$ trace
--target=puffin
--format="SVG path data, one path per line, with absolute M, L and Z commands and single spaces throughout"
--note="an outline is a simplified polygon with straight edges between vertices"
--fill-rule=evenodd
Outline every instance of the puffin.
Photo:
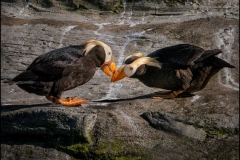
M 213 76 L 220 70 L 225 67 L 231 68 L 235 68 L 234 66 L 223 60 L 214 56 L 222 52 L 220 49 L 206 50 L 197 46 L 188 44 L 178 44 L 175 45 L 159 49 L 151 53 L 146 56 L 142 53 L 136 53 L 126 57 L 122 65 L 116 71 L 111 78 L 111 82 L 115 82 L 127 77 L 131 78 L 135 78 L 142 82 L 145 86 L 156 88 L 160 88 L 169 91 L 161 92 L 157 92 L 153 94 L 152 98 L 165 99 L 170 99 L 174 98 L 183 93 L 190 94 L 202 90 L 207 84 L 211 78 Z
M 116 66 L 113 57 L 112 50 L 108 45 L 101 41 L 95 40 L 90 40 L 86 42 L 79 45 L 72 45 L 54 50 L 43 54 L 39 56 L 29 65 L 27 69 L 18 75 L 9 82 L 9 84 L 15 84 L 22 89 L 29 93 L 33 93 L 40 96 L 45 96 L 47 100 L 48 100 L 56 104 L 60 104 L 64 106 L 79 106 L 87 101 L 87 100 L 74 97 L 60 98 L 63 92 L 74 88 L 82 85 L 89 81 L 93 77 L 95 73 L 97 68 L 101 67 L 100 68 L 106 75 L 111 77 L 116 70 Z

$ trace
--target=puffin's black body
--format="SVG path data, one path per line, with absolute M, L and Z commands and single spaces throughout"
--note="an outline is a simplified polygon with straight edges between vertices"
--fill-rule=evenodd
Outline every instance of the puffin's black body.
M 160 49 L 147 55 L 147 57 L 156 58 L 162 65 L 161 70 L 155 67 L 147 66 L 146 72 L 140 76 L 137 76 L 138 79 L 146 85 L 150 87 L 155 87 L 170 90 L 175 90 L 182 89 L 186 92 L 190 93 L 198 91 L 204 88 L 212 76 L 218 72 L 221 68 L 226 67 L 232 68 L 235 67 L 226 62 L 214 56 L 222 52 L 218 49 L 204 51 L 206 50 L 193 45 L 183 44 L 178 45 L 172 46 L 166 48 Z
M 68 46 L 70 47 L 61 48 L 44 54 L 35 59 L 29 67 L 23 72 L 14 78 L 12 81 L 25 81 L 26 84 L 18 84 L 19 87 L 27 91 L 27 92 L 34 93 L 38 95 L 47 95 L 60 97 L 62 92 L 76 87 L 85 83 L 90 80 L 93 76 L 97 67 L 99 67 L 103 62 L 96 63 L 91 59 L 95 58 L 90 54 L 84 57 L 82 51 L 84 46 Z
M 131 78 L 136 78 L 140 80 L 146 86 L 159 88 L 174 91 L 175 96 L 181 93 L 185 92 L 190 93 L 198 91 L 204 88 L 207 84 L 211 77 L 224 67 L 234 68 L 234 66 L 214 56 L 222 52 L 218 49 L 210 50 L 205 50 L 199 47 L 193 45 L 185 44 L 180 44 L 178 45 L 172 46 L 157 50 L 146 56 L 155 60 L 159 63 L 159 67 L 153 66 L 146 63 L 140 64 L 133 75 L 129 76 Z M 133 56 L 125 60 L 125 65 L 132 65 L 142 58 Z M 116 81 L 115 78 L 121 80 L 117 77 L 117 73 L 113 76 L 112 81 Z M 170 96 L 166 98 L 171 98 Z
M 102 66 L 105 60 L 105 51 L 103 47 L 99 45 L 94 46 L 90 51 L 86 54 L 84 50 L 86 44 L 70 46 L 54 50 L 50 52 L 41 55 L 34 60 L 27 69 L 12 79 L 11 83 L 15 83 L 21 88 L 26 91 L 30 93 L 34 93 L 38 95 L 47 96 L 52 96 L 54 101 L 54 98 L 60 98 L 62 92 L 72 89 L 85 83 L 89 81 L 93 76 L 96 70 L 96 68 Z

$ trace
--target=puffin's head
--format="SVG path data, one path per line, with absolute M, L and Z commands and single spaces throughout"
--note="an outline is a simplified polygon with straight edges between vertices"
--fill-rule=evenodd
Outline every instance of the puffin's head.
M 136 60 L 137 59 L 144 56 L 143 53 L 137 52 L 139 53 L 135 53 L 131 55 L 127 56 L 123 62 L 123 64 L 129 64 Z
M 156 60 L 154 58 L 146 57 L 140 57 L 138 58 L 129 64 L 126 64 L 126 63 L 119 67 L 118 69 L 114 74 L 111 79 L 111 82 L 114 82 L 122 79 L 126 77 L 131 77 L 138 74 L 140 75 L 141 74 L 145 71 L 145 65 L 152 66 L 156 67 L 161 68 L 161 64 Z M 125 63 L 126 61 L 128 59 L 125 59 Z
M 112 55 L 112 51 L 110 47 L 106 44 L 100 41 L 96 40 L 89 40 L 86 44 L 84 50 L 85 55 L 89 53 L 95 46 L 99 46 L 103 47 L 104 51 L 105 51 L 104 60 L 103 64 L 100 67 L 103 72 L 109 76 L 112 76 L 116 70 L 116 67 L 113 56 Z

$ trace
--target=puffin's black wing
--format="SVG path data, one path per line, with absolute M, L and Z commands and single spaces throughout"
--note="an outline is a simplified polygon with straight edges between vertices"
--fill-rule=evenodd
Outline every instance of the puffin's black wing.
M 153 52 L 146 56 L 155 58 L 161 63 L 166 63 L 173 64 L 181 66 L 186 66 L 193 65 L 197 59 L 198 60 L 204 53 L 204 49 L 201 48 L 193 45 L 185 44 L 178 44 L 180 45 L 176 45 L 160 49 Z
M 81 57 L 83 57 L 83 46 L 79 45 L 81 46 L 70 46 L 54 50 L 39 56 L 33 61 L 27 69 L 27 70 L 23 72 L 14 78 L 13 81 L 53 81 L 58 79 L 62 77 L 63 75 L 64 77 L 63 72 L 65 68 L 70 66 L 74 66 L 74 62 L 80 58 Z M 69 74 L 65 72 L 64 72 L 64 74 Z

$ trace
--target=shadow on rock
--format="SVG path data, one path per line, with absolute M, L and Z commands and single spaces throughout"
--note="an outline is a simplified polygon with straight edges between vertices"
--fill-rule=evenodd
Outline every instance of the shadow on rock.
M 93 100 L 93 102 L 116 102 L 125 101 L 139 99 L 150 99 L 152 96 L 152 94 L 145 94 L 147 95 L 140 96 L 129 98 L 123 98 L 109 99 L 105 99 Z
M 51 103 L 43 103 L 39 104 L 29 104 L 23 105 L 25 104 L 17 105 L 1 105 L 1 112 L 6 112 L 13 111 L 25 108 L 41 107 L 48 107 L 54 105 Z
M 130 98 L 121 98 L 109 99 L 105 99 L 93 100 L 93 102 L 115 102 L 126 101 L 140 99 L 152 99 L 152 96 L 155 94 L 145 94 L 147 95 L 138 96 Z M 183 93 L 179 95 L 175 98 L 182 98 L 191 97 L 195 95 L 193 94 L 187 93 Z M 158 93 L 160 93 L 159 91 Z M 164 93 L 163 91 L 162 93 Z

